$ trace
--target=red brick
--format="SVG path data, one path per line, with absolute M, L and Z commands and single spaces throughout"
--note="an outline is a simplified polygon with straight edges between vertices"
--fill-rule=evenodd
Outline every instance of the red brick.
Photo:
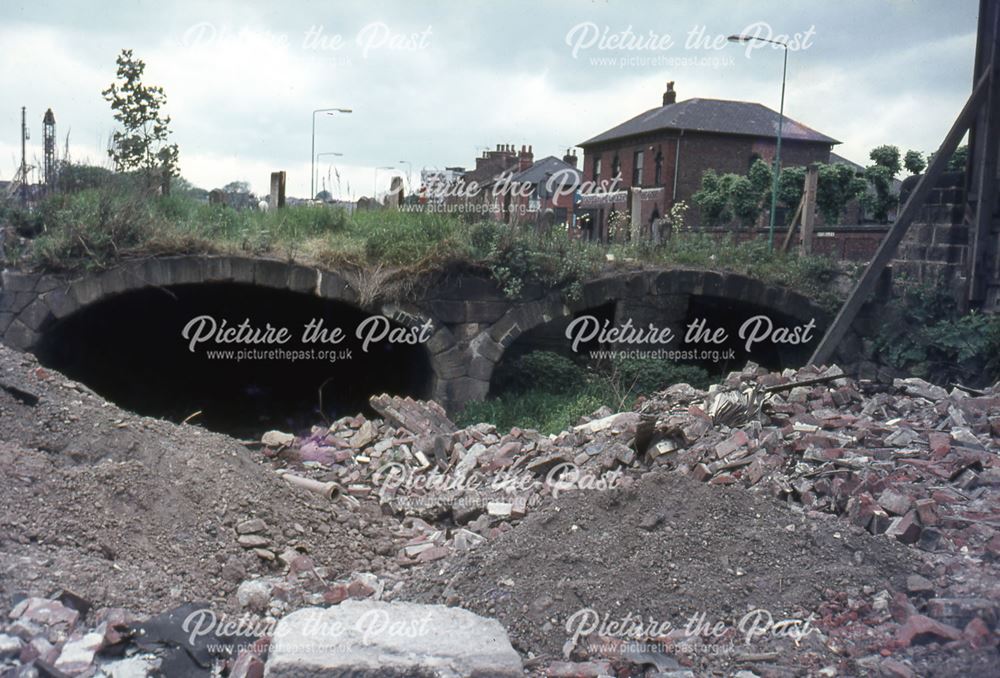
M 936 459 L 940 459 L 950 453 L 951 449 L 951 440 L 949 434 L 938 432 L 932 432 L 928 434 L 929 446 L 932 458 Z
M 915 511 L 911 511 L 903 516 L 894 518 L 885 533 L 889 536 L 894 537 L 903 543 L 912 544 L 916 542 L 919 538 L 921 529 Z
M 897 632 L 895 638 L 896 644 L 900 647 L 907 647 L 915 642 L 939 642 L 943 640 L 959 640 L 963 634 L 955 628 L 920 614 L 915 614 L 910 616 L 906 622 Z

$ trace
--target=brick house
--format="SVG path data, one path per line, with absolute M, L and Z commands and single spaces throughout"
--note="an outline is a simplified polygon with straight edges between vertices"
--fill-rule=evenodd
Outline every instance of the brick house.
M 776 144 L 779 113 L 757 103 L 727 100 L 695 98 L 677 102 L 673 82 L 668 82 L 660 106 L 648 110 L 579 144 L 584 151 L 583 178 L 585 182 L 608 182 L 620 174 L 617 193 L 585 195 L 579 211 L 587 216 L 589 237 L 607 240 L 608 215 L 613 209 L 631 213 L 633 205 L 638 207 L 643 227 L 647 229 L 653 220 L 666 214 L 676 201 L 685 201 L 689 206 L 688 223 L 696 225 L 702 221 L 691 196 L 699 190 L 703 173 L 710 168 L 718 172 L 744 174 L 757 157 L 773 163 Z M 814 162 L 829 162 L 832 147 L 840 142 L 785 116 L 782 123 L 782 167 L 801 166 Z
M 508 193 L 496 194 L 495 189 L 497 182 L 529 168 L 533 163 L 533 151 L 531 146 L 522 145 L 519 151 L 514 144 L 498 144 L 494 150 L 485 150 L 476 160 L 475 167 L 465 172 L 461 178 L 466 186 L 476 184 L 480 189 L 475 196 L 462 196 L 450 198 L 445 201 L 452 205 L 461 205 L 465 208 L 474 207 L 479 208 L 479 215 L 487 218 L 492 217 L 506 222 L 510 220 L 513 197 Z
M 582 176 L 576 165 L 579 158 L 568 149 L 562 159 L 553 156 L 548 156 L 537 161 L 527 168 L 511 176 L 511 184 L 516 186 L 512 212 L 512 221 L 535 223 L 541 226 L 556 224 L 568 221 L 573 211 L 573 194 L 580 184 Z

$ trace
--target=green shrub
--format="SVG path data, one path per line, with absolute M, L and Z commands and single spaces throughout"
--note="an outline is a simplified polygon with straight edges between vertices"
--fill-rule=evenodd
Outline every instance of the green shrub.
M 964 315 L 959 315 L 953 299 L 943 290 L 926 286 L 911 286 L 904 289 L 903 293 L 889 304 L 885 312 L 885 319 L 874 339 L 877 359 L 893 367 L 940 384 L 956 382 L 978 386 L 991 385 L 1000 379 L 1000 316 L 972 312 Z
M 498 391 L 519 393 L 536 388 L 555 394 L 562 394 L 577 391 L 586 386 L 588 379 L 586 370 L 567 357 L 548 351 L 533 351 L 509 361 L 505 361 L 498 366 L 493 382 Z
M 503 430 L 516 426 L 536 429 L 544 433 L 555 433 L 574 425 L 582 417 L 603 406 L 619 411 L 627 409 L 639 395 L 651 393 L 675 383 L 686 382 L 697 387 L 706 387 L 710 380 L 708 373 L 700 367 L 650 359 L 618 359 L 587 365 L 580 364 L 564 356 L 549 351 L 533 351 L 499 366 L 493 380 L 494 396 L 482 402 L 468 403 L 458 419 L 464 425 L 486 421 Z

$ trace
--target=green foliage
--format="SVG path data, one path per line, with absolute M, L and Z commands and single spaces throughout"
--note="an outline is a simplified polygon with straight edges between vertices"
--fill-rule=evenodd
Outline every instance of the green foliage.
M 733 175 L 730 184 L 730 198 L 733 213 L 740 221 L 741 225 L 747 228 L 752 228 L 755 224 L 760 215 L 762 208 L 761 192 L 757 189 L 749 178 Z
M 747 174 L 753 192 L 760 197 L 762 202 L 766 202 L 770 200 L 770 193 L 773 181 L 773 173 L 770 165 L 758 157 L 752 164 Z
M 904 157 L 903 164 L 906 170 L 911 174 L 916 175 L 922 173 L 927 166 L 927 162 L 924 158 L 923 154 L 915 150 L 908 150 Z
M 578 362 L 553 352 L 533 351 L 498 366 L 493 382 L 496 395 L 483 402 L 469 403 L 459 417 L 460 425 L 488 422 L 503 430 L 513 427 L 533 428 L 547 434 L 557 433 L 575 424 L 580 418 L 603 406 L 619 411 L 627 408 L 640 394 L 648 394 L 683 381 L 698 387 L 706 387 L 710 379 L 708 373 L 700 367 L 650 359 L 613 359 L 600 362 Z
M 603 403 L 599 397 L 591 393 L 567 394 L 555 394 L 539 390 L 533 390 L 514 395 L 510 394 L 478 402 L 468 403 L 457 419 L 457 423 L 462 426 L 483 422 L 493 423 L 500 430 L 508 430 L 514 427 L 532 428 L 546 434 L 555 434 L 574 424 L 582 417 L 600 408 Z
M 106 168 L 80 164 L 64 163 L 60 166 L 57 176 L 58 192 L 74 192 L 108 186 L 114 181 L 114 173 Z
M 366 270 L 384 267 L 387 273 L 444 270 L 457 263 L 488 271 L 508 295 L 519 296 L 529 284 L 560 290 L 570 299 L 580 298 L 583 282 L 610 268 L 650 265 L 699 267 L 738 272 L 767 282 L 789 285 L 821 301 L 836 298 L 829 284 L 836 270 L 828 261 L 769 252 L 765 242 L 738 242 L 680 228 L 658 245 L 647 240 L 609 245 L 570 239 L 556 229 L 545 233 L 491 221 L 469 223 L 446 214 L 376 210 L 347 212 L 327 205 L 302 205 L 271 211 L 239 210 L 194 199 L 195 189 L 179 179 L 172 194 L 158 197 L 145 190 L 141 175 L 130 173 L 113 174 L 80 170 L 77 185 L 98 184 L 91 188 L 48 195 L 33 211 L 9 209 L 1 219 L 24 235 L 38 237 L 17 249 L 18 265 L 54 270 L 105 268 L 123 257 L 163 254 L 226 253 L 279 256 L 329 267 L 344 265 Z M 683 204 L 670 212 L 670 219 L 683 223 Z M 8 246 L 7 257 L 16 250 Z
M 891 177 L 895 177 L 902 169 L 900 162 L 900 152 L 897 146 L 890 145 L 882 145 L 873 149 L 870 153 L 870 158 L 877 166 L 889 169 Z
M 964 144 L 959 146 L 949 159 L 947 166 L 947 171 L 965 171 L 968 159 L 968 144 Z
M 579 391 L 587 385 L 589 375 L 572 360 L 560 354 L 548 351 L 533 351 L 505 362 L 494 377 L 493 382 L 495 388 L 502 392 L 520 393 L 531 389 L 537 384 L 542 384 L 550 394 L 563 394 Z
M 900 161 L 900 153 L 897 147 L 889 145 L 883 145 L 875 148 L 870 152 L 870 157 L 875 163 L 867 167 L 865 171 L 865 177 L 874 190 L 874 194 L 868 193 L 862 196 L 862 205 L 877 221 L 884 222 L 888 219 L 888 212 L 898 203 L 898 196 L 891 193 L 892 181 L 902 168 Z
M 513 297 L 520 295 L 526 283 L 539 282 L 546 286 L 563 289 L 569 299 L 579 298 L 585 277 L 596 270 L 600 257 L 600 251 L 584 242 L 567 239 L 564 234 L 553 231 L 541 233 L 515 227 L 506 227 L 496 232 L 485 260 L 494 277 L 508 296 Z
M 699 388 L 707 387 L 710 380 L 707 372 L 702 367 L 652 359 L 626 359 L 615 357 L 605 369 L 604 375 L 611 390 L 627 399 L 661 390 L 673 384 L 683 382 Z
M 705 226 L 717 226 L 729 223 L 733 220 L 733 215 L 729 208 L 728 186 L 714 170 L 708 170 L 702 174 L 701 189 L 692 196 L 693 201 L 700 209 Z
M 161 171 L 170 176 L 177 176 L 178 146 L 168 143 L 170 117 L 161 115 L 160 109 L 166 102 L 166 95 L 161 87 L 145 85 L 142 81 L 145 65 L 142 60 L 134 57 L 132 51 L 123 49 L 117 60 L 117 80 L 102 91 L 102 95 L 111 105 L 115 119 L 124 129 L 114 131 L 112 148 L 108 152 L 115 165 L 116 171 L 140 170 L 144 172 L 151 185 L 155 174 Z
M 857 176 L 850 166 L 839 164 L 820 164 L 818 168 L 817 189 L 816 201 L 818 210 L 828 224 L 835 224 L 840 220 L 845 208 L 850 201 L 864 194 L 866 183 L 862 177 Z
M 877 357 L 890 366 L 938 383 L 947 384 L 957 381 L 974 386 L 992 385 L 1000 378 L 1000 316 L 989 316 L 974 312 L 963 315 L 958 315 L 954 301 L 942 290 L 924 286 L 910 286 L 886 311 L 887 319 L 874 339 Z
M 804 191 L 804 184 L 806 175 L 806 171 L 804 167 L 791 167 L 787 168 L 783 168 L 779 178 L 778 191 L 778 199 L 783 205 L 792 210 L 796 209 L 801 201 Z
M 693 201 L 701 208 L 704 221 L 706 226 L 718 226 L 728 224 L 735 218 L 745 227 L 749 228 L 754 226 L 760 215 L 764 205 L 770 198 L 770 190 L 773 177 L 770 167 L 762 159 L 756 159 L 745 177 L 731 172 L 720 176 L 713 170 L 707 170 L 702 177 L 701 189 L 692 196 Z
M 150 204 L 125 191 L 102 189 L 88 189 L 75 194 L 58 194 L 47 200 L 38 209 L 39 216 L 45 227 L 45 233 L 36 239 L 32 252 L 33 259 L 43 267 L 56 270 L 65 268 L 68 261 L 84 261 L 87 268 L 102 268 L 120 256 L 124 250 L 137 245 L 147 239 L 150 233 L 151 215 Z

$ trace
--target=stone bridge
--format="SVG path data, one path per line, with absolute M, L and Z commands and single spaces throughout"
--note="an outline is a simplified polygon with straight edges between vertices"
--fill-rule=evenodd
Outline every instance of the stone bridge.
M 257 289 L 270 289 L 287 296 L 289 302 L 304 297 L 333 301 L 369 315 L 382 315 L 404 325 L 414 326 L 431 320 L 433 331 L 423 348 L 430 366 L 429 379 L 414 396 L 432 397 L 450 407 L 487 396 L 494 369 L 507 351 L 520 338 L 545 336 L 544 328 L 556 328 L 556 336 L 574 316 L 598 309 L 615 323 L 631 318 L 636 325 L 645 326 L 649 321 L 683 334 L 683 325 L 697 305 L 706 300 L 714 302 L 720 319 L 739 310 L 772 313 L 799 323 L 815 320 L 814 343 L 821 337 L 831 317 L 804 295 L 786 288 L 771 286 L 741 275 L 700 270 L 668 269 L 610 273 L 586 282 L 578 299 L 566 300 L 561 292 L 528 285 L 519 299 L 507 299 L 492 280 L 470 274 L 448 276 L 414 300 L 399 302 L 365 302 L 349 274 L 279 261 L 228 256 L 181 256 L 126 261 L 109 270 L 75 276 L 4 271 L 0 293 L 0 336 L 7 345 L 32 352 L 65 322 L 94 308 L 116 304 L 128 295 L 144 290 L 207 290 L 228 284 L 245 296 Z M 88 341 L 77 329 L 72 341 Z

